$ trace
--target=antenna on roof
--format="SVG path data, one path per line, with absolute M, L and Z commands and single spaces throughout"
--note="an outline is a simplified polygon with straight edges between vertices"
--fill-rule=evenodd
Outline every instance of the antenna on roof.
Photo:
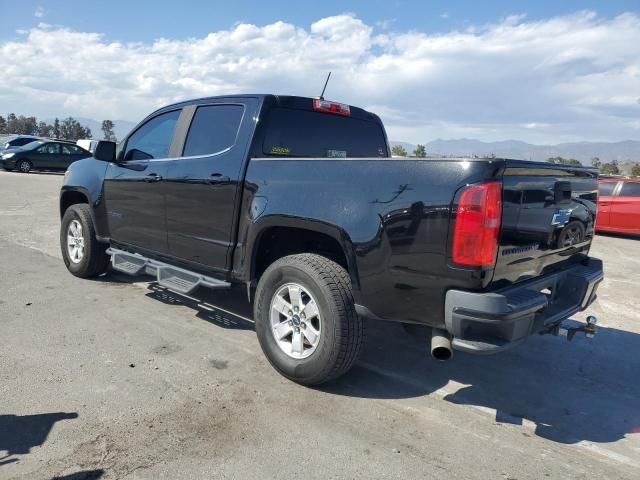
M 320 100 L 324 100 L 324 94 L 329 80 L 331 75 L 331 73 L 330 71 L 327 77 L 325 82 L 324 87 L 321 94 L 319 98 Z

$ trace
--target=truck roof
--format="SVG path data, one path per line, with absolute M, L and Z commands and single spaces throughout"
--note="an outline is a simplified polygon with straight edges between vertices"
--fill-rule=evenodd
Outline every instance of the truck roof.
M 167 105 L 153 112 L 152 115 L 160 111 L 177 107 L 182 107 L 195 104 L 199 104 L 217 100 L 228 99 L 256 98 L 263 101 L 270 99 L 278 106 L 291 108 L 306 109 L 312 109 L 311 102 L 320 97 L 308 97 L 288 95 L 246 93 L 248 94 L 236 94 L 201 97 L 182 101 Z M 366 110 L 359 107 L 344 103 L 349 106 L 351 113 L 351 117 L 380 121 L 379 117 L 374 113 Z M 333 102 L 342 103 L 331 99 L 326 99 Z

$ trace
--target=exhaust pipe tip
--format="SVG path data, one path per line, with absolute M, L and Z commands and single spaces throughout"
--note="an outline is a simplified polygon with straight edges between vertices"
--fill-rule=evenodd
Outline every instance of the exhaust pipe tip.
M 453 356 L 453 352 L 451 344 L 451 336 L 447 331 L 440 329 L 432 328 L 431 337 L 431 342 L 430 351 L 433 358 L 441 362 L 447 361 Z
M 443 362 L 450 359 L 452 356 L 452 350 L 448 348 L 444 347 L 435 347 L 437 348 L 432 348 L 431 353 L 432 357 L 437 360 Z

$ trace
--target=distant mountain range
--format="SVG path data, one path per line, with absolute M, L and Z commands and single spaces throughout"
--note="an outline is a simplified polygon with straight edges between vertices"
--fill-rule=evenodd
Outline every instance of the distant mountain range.
M 482 156 L 493 155 L 497 157 L 543 161 L 551 157 L 574 158 L 586 165 L 590 165 L 592 157 L 599 157 L 602 162 L 609 162 L 613 160 L 624 161 L 640 161 L 640 141 L 631 140 L 616 142 L 589 142 L 563 143 L 555 145 L 535 145 L 520 141 L 512 140 L 489 142 L 463 138 L 454 140 L 445 140 L 439 139 L 425 144 L 428 155 Z M 417 145 L 398 141 L 390 141 L 392 146 L 402 145 L 410 155 Z

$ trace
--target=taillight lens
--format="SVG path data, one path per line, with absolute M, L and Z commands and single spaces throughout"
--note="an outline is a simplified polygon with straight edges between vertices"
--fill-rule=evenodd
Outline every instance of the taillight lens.
M 336 102 L 329 101 L 321 99 L 313 99 L 313 107 L 315 111 L 321 111 L 321 112 L 337 114 L 337 115 L 350 116 L 350 109 L 349 105 L 343 104 Z
M 495 262 L 498 248 L 498 237 L 500 228 L 502 207 L 501 202 L 501 185 L 498 181 L 468 187 L 461 194 L 457 208 L 454 229 L 452 253 L 453 262 L 460 265 L 481 266 L 493 266 Z

